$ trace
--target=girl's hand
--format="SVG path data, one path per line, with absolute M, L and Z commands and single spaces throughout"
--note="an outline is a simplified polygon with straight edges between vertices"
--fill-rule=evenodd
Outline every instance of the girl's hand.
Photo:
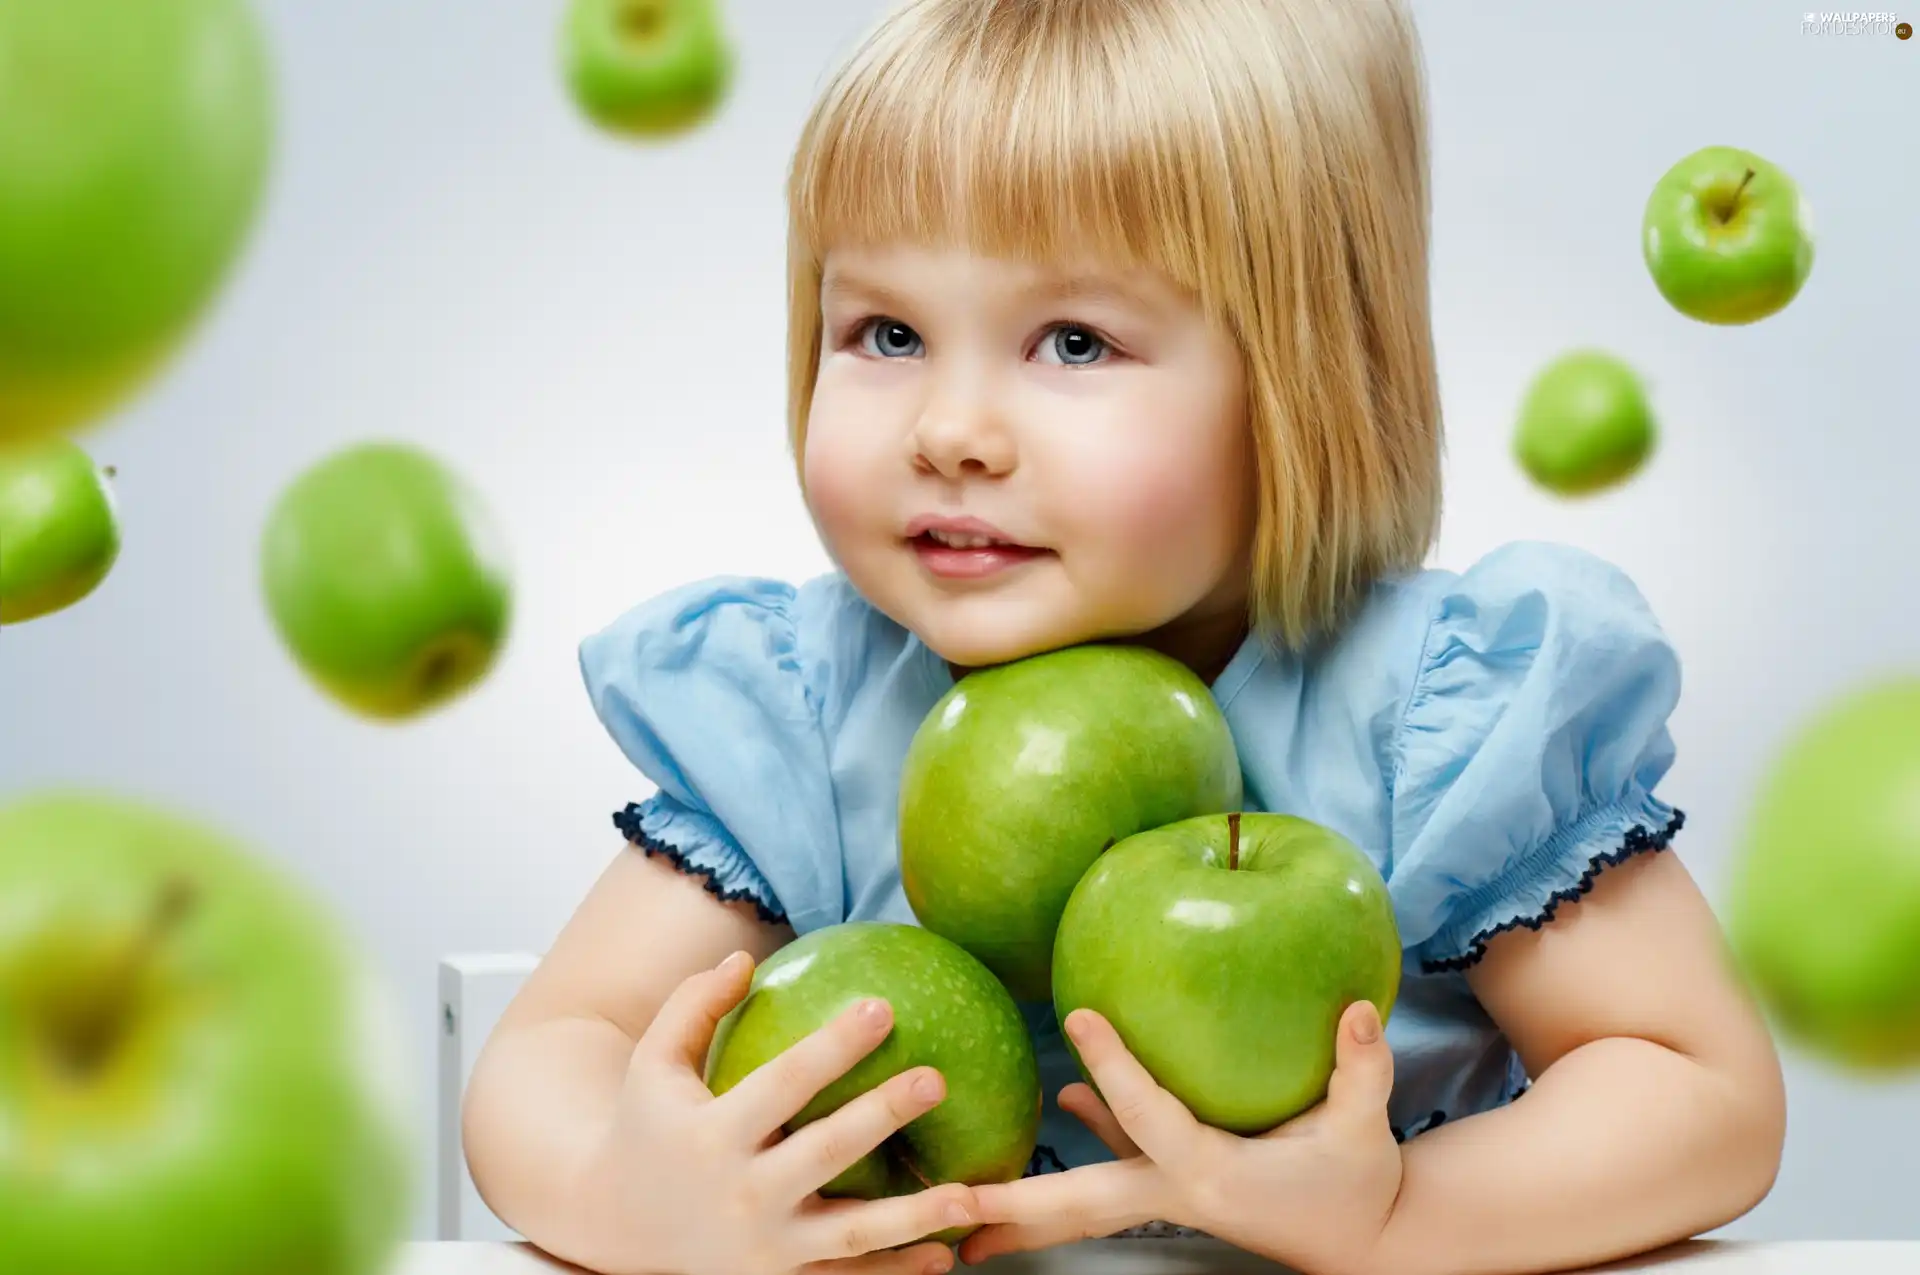
M 1244 1138 L 1201 1124 L 1179 1100 L 1158 1084 L 1129 1052 L 1110 1023 L 1092 1010 L 1076 1010 L 1065 1026 L 1107 1102 L 1082 1083 L 1063 1089 L 1059 1103 L 1087 1124 L 1120 1159 L 975 1190 L 985 1226 L 961 1244 L 960 1255 L 971 1264 L 999 1254 L 1096 1237 L 1157 1220 L 1195 1228 L 1311 1275 L 1373 1275 L 1378 1244 L 1400 1190 L 1402 1159 L 1386 1113 L 1394 1066 L 1374 1006 L 1358 1001 L 1340 1018 L 1335 1070 L 1325 1101 L 1265 1134 Z
M 978 1221 L 972 1188 L 956 1183 L 880 1201 L 824 1200 L 817 1190 L 945 1096 L 943 1080 L 931 1067 L 908 1070 L 786 1138 L 781 1126 L 882 1041 L 893 1023 L 884 1001 L 856 1005 L 716 1098 L 703 1081 L 704 1062 L 718 1020 L 745 997 L 753 961 L 741 952 L 718 967 L 684 980 L 663 1005 L 633 1053 L 615 1122 L 578 1190 L 592 1233 L 607 1238 L 590 1265 L 608 1275 L 918 1275 L 951 1269 L 952 1253 L 940 1241 L 914 1243 L 940 1230 Z

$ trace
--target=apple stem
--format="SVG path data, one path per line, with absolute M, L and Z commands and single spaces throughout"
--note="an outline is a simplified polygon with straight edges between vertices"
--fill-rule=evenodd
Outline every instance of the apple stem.
M 117 467 L 109 464 L 102 469 L 103 476 L 110 480 L 117 476 Z
M 1240 816 L 1238 812 L 1228 813 L 1229 847 L 1229 856 L 1228 871 L 1238 870 L 1239 850 L 1239 832 Z
M 628 33 L 642 40 L 650 39 L 657 35 L 662 24 L 661 7 L 657 0 L 638 0 L 638 3 L 629 3 L 622 12 L 622 24 Z
M 895 1157 L 901 1166 L 924 1188 L 932 1188 L 935 1184 L 916 1165 L 910 1155 L 903 1151 L 895 1151 Z
M 1724 203 L 1713 208 L 1714 217 L 1721 225 L 1730 222 L 1737 213 L 1740 199 L 1747 186 L 1756 174 L 1756 170 L 1750 167 L 1745 170 L 1743 179 Z
M 66 1053 L 75 1071 L 90 1071 L 106 1051 L 121 1020 L 136 977 L 159 943 L 180 924 L 197 900 L 192 885 L 182 877 L 171 877 L 163 884 L 146 923 L 130 945 L 108 983 L 106 992 L 92 1004 L 68 1036 Z

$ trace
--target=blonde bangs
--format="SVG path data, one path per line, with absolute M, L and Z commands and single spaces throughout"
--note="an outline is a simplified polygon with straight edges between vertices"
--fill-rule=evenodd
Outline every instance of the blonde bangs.
M 1232 238 L 1231 210 L 1207 206 L 1206 194 L 1226 189 L 1223 171 L 1196 172 L 1196 157 L 1225 153 L 1220 138 L 1194 126 L 1165 85 L 1141 81 L 1143 32 L 1131 30 L 1127 0 L 1013 5 L 987 2 L 908 5 L 883 27 L 825 96 L 803 139 L 789 194 L 795 245 L 817 264 L 831 244 L 883 242 L 903 238 L 1016 260 L 1058 262 L 1084 256 L 1117 266 L 1150 268 L 1211 301 L 1205 270 L 1216 241 Z M 924 9 L 929 21 L 921 28 L 913 20 Z

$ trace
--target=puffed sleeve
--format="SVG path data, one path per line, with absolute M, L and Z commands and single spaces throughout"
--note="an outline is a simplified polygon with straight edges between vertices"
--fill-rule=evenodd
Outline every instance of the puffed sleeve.
M 1466 968 L 1479 959 L 1489 938 L 1507 929 L 1544 926 L 1561 903 L 1583 895 L 1603 868 L 1666 846 L 1685 817 L 1654 794 L 1675 757 L 1668 721 L 1679 697 L 1680 669 L 1676 654 L 1636 586 L 1617 568 L 1588 552 L 1562 545 L 1521 542 L 1494 551 L 1439 589 L 1428 612 L 1424 647 L 1399 732 L 1392 791 L 1392 864 L 1389 879 L 1404 948 L 1428 971 Z
M 795 589 L 780 581 L 730 576 L 695 581 L 644 602 L 580 644 L 578 661 L 594 710 L 612 738 L 658 792 L 616 814 L 613 820 L 635 844 L 706 880 L 709 890 L 723 898 L 751 900 L 766 920 L 790 922 L 799 933 L 837 922 L 843 909 L 838 824 L 820 712 L 798 649 Z

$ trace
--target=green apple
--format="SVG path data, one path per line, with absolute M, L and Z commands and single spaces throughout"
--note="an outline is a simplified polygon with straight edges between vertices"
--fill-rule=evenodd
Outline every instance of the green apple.
M 271 863 L 205 826 L 131 798 L 76 792 L 45 792 L 0 805 L 0 1247 L 5 1270 L 30 1275 L 257 1275 L 271 1270 L 323 1275 L 379 1275 L 403 1239 L 414 1187 L 406 1063 L 389 994 L 324 908 Z
M 1338 1022 L 1350 1004 L 1369 1000 L 1386 1022 L 1397 998 L 1402 955 L 1391 899 L 1374 863 L 1348 839 L 1323 825 L 1279 813 L 1204 815 L 1136 834 L 1103 854 L 1074 890 L 1061 921 L 1054 956 L 1055 1009 L 1061 1026 L 1075 1009 L 1090 1008 L 1107 1018 L 1144 1068 L 1206 1124 L 1243 1135 L 1270 1129 L 1324 1098 L 1333 1069 Z
M 1060 914 L 1080 877 L 1108 846 L 1135 833 L 1195 815 L 1238 809 L 1242 799 L 1242 777 L 1234 738 L 1207 685 L 1181 662 L 1145 647 L 1099 643 L 1064 648 L 970 673 L 940 698 L 910 741 L 900 786 L 898 831 L 902 885 L 917 919 L 983 961 L 1021 1001 L 1042 1002 L 1050 997 L 1054 934 Z
M 1920 1068 L 1920 677 L 1908 675 L 1867 683 L 1829 703 L 1800 728 L 1765 772 L 1733 865 L 1727 924 L 1731 945 L 1755 992 L 1785 1034 L 1829 1060 L 1867 1070 Z
M 289 486 L 271 513 L 263 539 L 262 576 L 267 605 L 281 638 L 309 676 L 342 703 L 374 719 L 393 720 L 419 715 L 466 692 L 489 672 L 507 635 L 511 618 L 511 584 L 495 525 L 474 489 L 427 451 L 409 444 L 373 441 L 342 450 L 318 462 Z
M 1658 428 L 1645 388 L 1634 370 L 1618 357 L 1596 349 L 1577 349 L 1558 356 L 1538 372 L 1523 395 L 1514 433 L 1513 453 L 1521 468 L 1537 485 L 1560 496 L 1590 495 L 1624 482 L 1643 467 L 1656 449 Z
M 945 1080 L 946 1097 L 822 1189 L 822 1195 L 876 1199 L 957 1181 L 975 1185 L 1019 1179 L 1034 1151 L 1041 1108 L 1040 1080 L 1033 1048 L 1019 1008 L 990 972 L 958 946 L 918 926 L 884 922 L 847 922 L 808 932 L 758 966 L 746 997 L 719 1022 L 709 1052 L 705 1078 L 716 1096 L 723 1093 L 864 998 L 887 1000 L 895 1017 L 890 1033 L 878 1047 L 812 1099 L 786 1127 L 789 1134 L 905 1071 L 931 1065 Z M 974 1227 L 938 1231 L 933 1238 L 956 1243 Z
M 1796 184 L 1779 167 L 1745 149 L 1715 144 L 1702 148 L 1678 161 L 1661 177 L 1650 194 L 1643 214 L 1642 245 L 1644 260 L 1661 295 L 1683 315 L 1714 325 L 1749 324 L 1778 312 L 1795 298 L 1811 271 L 1814 255 L 1811 211 Z
M 24 441 L 0 449 L 0 623 L 16 623 L 53 613 L 84 599 L 105 579 L 120 554 L 120 530 L 108 471 L 100 470 L 81 448 L 62 437 Z
M 711 116 L 730 89 L 735 59 L 715 0 L 572 0 L 566 16 L 562 42 L 566 80 L 577 106 L 598 125 L 614 133 L 659 139 L 688 131 Z
M 0 0 L 0 441 L 86 426 L 115 407 L 155 374 L 209 306 L 240 252 L 262 200 L 274 124 L 267 47 L 246 0 Z

